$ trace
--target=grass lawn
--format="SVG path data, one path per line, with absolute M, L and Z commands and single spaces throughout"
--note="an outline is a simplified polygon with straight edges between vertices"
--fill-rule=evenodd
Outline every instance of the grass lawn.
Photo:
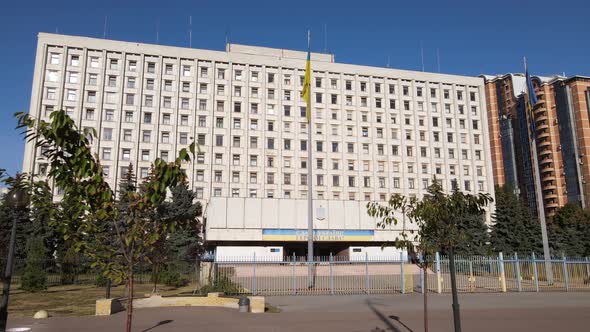
M 35 312 L 39 310 L 47 310 L 50 316 L 71 316 L 94 315 L 95 311 L 95 301 L 100 298 L 104 298 L 105 292 L 105 288 L 91 285 L 70 285 L 66 286 L 61 286 L 51 287 L 44 291 L 33 293 L 21 290 L 13 286 L 10 295 L 9 310 L 9 314 L 14 317 L 20 317 L 25 316 L 32 317 Z M 182 288 L 175 288 L 167 286 L 158 285 L 158 293 L 165 296 L 180 295 L 191 295 L 195 287 L 190 285 Z M 149 284 L 137 284 L 134 286 L 135 292 L 135 297 L 143 297 L 151 293 L 153 285 Z M 125 296 L 125 286 L 117 286 L 111 288 L 111 297 L 121 297 Z

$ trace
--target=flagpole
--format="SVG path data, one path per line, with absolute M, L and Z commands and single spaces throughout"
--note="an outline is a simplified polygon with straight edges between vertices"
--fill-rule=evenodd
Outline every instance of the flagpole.
M 531 131 L 532 157 L 532 161 L 534 173 L 535 189 L 536 195 L 538 216 L 541 228 L 542 241 L 547 281 L 549 285 L 553 284 L 553 274 L 551 260 L 551 256 L 548 239 L 544 206 L 544 202 L 542 194 L 540 171 L 537 154 L 536 133 Z M 526 57 L 524 57 L 525 73 L 526 76 L 527 98 L 525 98 L 525 109 L 528 110 L 530 106 L 530 112 L 531 121 L 535 121 L 533 110 L 534 105 L 531 105 L 527 100 L 531 92 L 529 90 L 529 84 L 530 76 L 528 75 L 528 71 Z
M 307 258 L 309 266 L 309 287 L 313 287 L 312 269 L 311 264 L 313 260 L 313 201 L 312 197 L 313 191 L 313 187 L 312 166 L 313 162 L 312 157 L 312 136 L 311 95 L 311 80 L 308 87 L 309 91 L 308 93 L 310 102 L 305 106 L 311 108 L 307 110 L 309 116 L 307 117 L 308 121 L 308 142 L 307 146 L 308 154 L 308 160 L 307 164 L 308 172 L 307 178 L 308 192 L 307 197 L 308 195 L 308 243 Z M 308 29 L 308 53 L 310 56 L 310 32 Z M 310 73 L 310 81 L 311 79 L 311 71 Z

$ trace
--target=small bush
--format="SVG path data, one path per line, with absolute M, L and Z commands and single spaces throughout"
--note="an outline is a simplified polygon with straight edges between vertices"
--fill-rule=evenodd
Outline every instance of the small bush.
M 65 252 L 60 260 L 60 281 L 62 285 L 67 285 L 74 284 L 76 280 L 77 275 L 76 270 L 77 264 L 76 262 L 78 257 L 76 253 L 72 247 Z
M 97 275 L 95 281 L 95 286 L 100 287 L 106 287 L 108 282 L 108 278 L 101 273 Z
M 210 285 L 206 285 L 200 288 L 200 294 L 206 294 L 212 292 L 222 292 L 229 295 L 235 294 L 239 294 L 244 292 L 243 288 L 237 284 L 233 283 L 229 278 L 225 277 L 218 277 L 214 283 Z
M 47 288 L 47 276 L 43 264 L 46 252 L 43 240 L 38 238 L 31 238 L 27 244 L 27 257 L 25 271 L 22 278 L 21 289 L 32 292 L 44 290 Z
M 181 287 L 186 286 L 189 282 L 186 278 L 182 278 L 180 273 L 175 271 L 167 271 L 167 270 L 161 272 L 159 278 L 160 282 L 168 286 L 177 287 Z

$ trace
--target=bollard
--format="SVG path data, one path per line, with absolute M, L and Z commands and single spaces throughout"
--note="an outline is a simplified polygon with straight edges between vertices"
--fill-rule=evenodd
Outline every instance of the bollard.
M 475 280 L 473 272 L 473 263 L 470 259 L 469 262 L 469 277 L 470 291 L 473 292 L 475 291 Z
M 521 278 L 520 271 L 520 267 L 517 254 L 515 251 L 514 255 L 515 267 L 516 271 L 517 285 L 518 291 L 520 292 L 522 291 Z
M 369 294 L 369 280 L 368 263 L 368 253 L 366 253 L 365 256 L 365 282 L 366 294 Z
M 565 288 L 566 292 L 569 291 L 569 276 L 567 267 L 567 263 L 565 255 L 563 253 L 562 257 L 563 263 L 564 278 Z
M 293 259 L 292 266 L 293 264 L 292 271 L 292 284 L 293 282 L 292 289 L 292 295 L 296 295 L 296 255 L 294 251 L 293 253 Z
M 440 255 L 437 251 L 435 255 L 436 262 L 436 266 L 437 286 L 437 293 L 439 293 L 439 295 L 442 291 L 442 283 L 441 270 L 440 259 Z
M 504 266 L 503 254 L 501 251 L 498 258 L 500 271 L 500 280 L 501 288 L 502 292 L 506 292 L 506 282 Z
M 256 253 L 254 253 L 253 256 L 253 281 L 252 294 L 255 295 L 256 295 L 257 284 L 256 281 Z
M 240 298 L 238 302 L 239 310 L 240 313 L 248 313 L 250 310 L 250 299 L 244 296 L 240 297 Z
M 401 289 L 401 294 L 405 294 L 405 282 L 404 269 L 404 265 L 403 254 L 402 252 L 400 263 L 400 271 Z
M 535 253 L 533 251 L 532 256 L 532 260 L 534 277 L 536 292 L 539 292 L 539 285 L 537 268 L 536 259 Z
M 334 284 L 333 265 L 333 257 L 331 252 L 330 251 L 329 262 L 330 281 L 330 291 L 331 295 L 334 295 Z

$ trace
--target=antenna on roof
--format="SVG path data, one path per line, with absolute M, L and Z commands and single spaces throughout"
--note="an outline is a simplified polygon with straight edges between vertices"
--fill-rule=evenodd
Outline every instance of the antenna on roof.
M 106 14 L 104 19 L 103 34 L 103 38 L 107 39 L 106 38 L 107 32 L 107 27 L 108 17 Z
M 439 74 L 440 72 L 440 59 L 439 48 L 436 49 L 437 63 L 437 68 Z
M 420 41 L 421 55 L 421 61 L 422 69 L 423 73 L 425 71 L 424 62 L 424 54 L 423 43 L 424 42 Z
M 390 57 L 388 54 L 386 67 L 389 68 L 390 66 Z
M 160 21 L 158 16 L 156 23 L 156 44 L 159 44 L 159 25 Z
M 325 22 L 324 27 L 324 53 L 329 53 L 327 52 L 328 44 L 328 38 L 327 25 Z
M 192 48 L 192 16 L 193 15 L 189 16 L 189 48 Z
M 226 48 L 229 52 L 231 48 L 232 39 L 231 41 L 231 31 L 229 26 L 226 27 L 225 38 Z M 228 50 L 228 45 L 230 45 L 230 47 Z

